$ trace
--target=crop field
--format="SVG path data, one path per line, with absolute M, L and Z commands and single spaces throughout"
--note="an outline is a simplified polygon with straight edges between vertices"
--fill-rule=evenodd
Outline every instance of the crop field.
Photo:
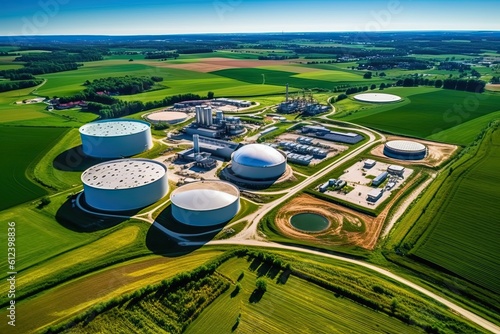
M 343 333 L 351 332 L 360 333 L 385 333 L 389 332 L 410 333 L 421 333 L 418 328 L 411 327 L 398 320 L 370 310 L 345 298 L 339 298 L 320 287 L 292 275 L 288 279 L 285 284 L 278 284 L 273 280 L 266 277 L 268 289 L 258 302 L 250 302 L 256 279 L 261 275 L 256 271 L 248 270 L 249 263 L 243 259 L 231 259 L 219 268 L 220 272 L 236 281 L 242 271 L 245 276 L 240 280 L 241 290 L 236 296 L 232 296 L 232 288 L 221 296 L 202 313 L 186 330 L 190 333 L 229 333 L 240 313 L 240 321 L 235 333 L 249 333 L 253 332 L 268 333 Z
M 200 250 L 179 258 L 177 257 L 149 256 L 124 262 L 111 267 L 71 281 L 28 300 L 22 301 L 17 305 L 19 317 L 17 328 L 20 332 L 26 333 L 44 328 L 54 322 L 59 322 L 82 312 L 93 305 L 141 288 L 149 284 L 154 284 L 184 271 L 192 270 L 220 254 L 222 251 L 212 250 Z
M 344 81 L 359 81 L 363 80 L 363 76 L 352 72 L 334 70 L 320 70 L 316 71 L 312 71 L 303 73 L 299 73 L 293 76 L 294 78 L 298 78 L 312 80 L 333 81 L 331 82 Z M 366 84 L 371 84 L 370 80 L 365 80 Z
M 266 253 L 239 250 L 225 253 L 196 269 L 142 288 L 125 295 L 106 300 L 61 324 L 54 324 L 53 329 L 67 333 L 142 331 L 146 328 L 153 332 L 167 331 L 173 333 L 187 332 L 192 333 L 261 332 L 265 333 L 286 332 L 342 333 L 350 331 L 364 333 L 422 333 L 424 328 L 442 333 L 475 333 L 479 331 L 437 304 L 432 303 L 414 293 L 401 289 L 398 285 L 377 276 L 367 269 L 357 270 L 348 264 L 332 260 L 288 252 Z M 148 269 L 144 267 L 134 275 L 125 275 L 137 277 L 150 271 L 155 275 L 161 265 L 157 264 Z M 256 289 L 257 281 L 262 281 L 265 286 L 263 291 Z M 123 266 L 124 272 L 128 273 L 128 266 Z M 113 322 L 113 329 L 106 325 Z M 74 282 L 84 284 L 80 279 Z M 62 313 L 66 317 L 67 311 Z
M 415 252 L 417 256 L 442 267 L 484 287 L 496 293 L 500 293 L 500 279 L 498 274 L 500 270 L 499 247 L 500 233 L 499 225 L 500 221 L 500 193 L 497 188 L 500 181 L 500 173 L 498 167 L 500 163 L 500 130 L 496 129 L 482 144 L 476 160 L 466 169 L 458 167 L 452 174 L 451 178 L 442 188 L 439 198 L 441 205 L 425 216 L 434 222 L 429 232 L 422 237 Z
M 27 177 L 27 170 L 34 161 L 42 157 L 44 152 L 46 151 L 53 145 L 66 133 L 67 129 L 59 128 L 36 128 L 30 129 L 19 127 L 2 127 L 0 134 L 1 147 L 0 151 L 4 161 L 1 168 L 3 177 L 2 180 L 2 191 L 0 197 L 0 210 L 1 210 L 41 197 L 47 193 L 44 189 L 30 181 Z
M 467 127 L 467 122 L 500 110 L 500 96 L 486 93 L 478 94 L 441 89 L 437 91 L 409 96 L 410 103 L 405 105 L 384 106 L 374 109 L 357 112 L 341 119 L 391 133 L 426 138 L 451 128 L 459 126 Z M 466 137 L 462 138 L 458 135 L 459 130 L 455 129 L 453 139 L 458 140 L 462 143 Z M 396 89 L 389 91 L 397 93 Z
M 268 84 L 280 86 L 284 86 L 288 83 L 290 87 L 299 88 L 306 88 L 310 89 L 315 88 L 333 89 L 338 84 L 344 83 L 349 80 L 332 81 L 327 80 L 303 78 L 301 76 L 316 72 L 303 73 L 299 74 L 293 72 L 259 69 L 239 68 L 241 69 L 230 69 L 211 72 L 213 74 L 253 84 Z M 350 84 L 355 84 L 359 83 L 364 85 L 368 83 L 362 79 L 361 75 L 358 82 L 349 81 Z M 355 74 L 342 73 L 342 77 L 350 77 L 355 76 Z M 335 78 L 333 74 L 331 78 Z

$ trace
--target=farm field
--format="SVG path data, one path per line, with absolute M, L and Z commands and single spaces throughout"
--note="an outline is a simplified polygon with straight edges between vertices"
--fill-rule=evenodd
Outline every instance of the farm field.
M 30 181 L 27 176 L 28 168 L 33 167 L 32 163 L 38 159 L 66 133 L 67 129 L 61 128 L 36 128 L 30 129 L 19 127 L 2 127 L 0 134 L 0 140 L 2 144 L 0 151 L 3 157 L 2 170 L 3 179 L 2 184 L 2 191 L 0 197 L 0 210 L 2 210 L 32 200 L 47 194 L 47 191 Z
M 497 274 L 500 270 L 500 261 L 498 257 L 500 249 L 498 241 L 500 237 L 500 209 L 498 205 L 500 198 L 498 187 L 500 176 L 498 168 L 500 164 L 500 130 L 496 129 L 481 145 L 478 155 L 468 168 L 457 168 L 453 172 L 451 177 L 442 187 L 439 197 L 440 208 L 433 207 L 433 210 L 428 210 L 422 219 L 430 219 L 434 222 L 428 232 L 422 236 L 416 248 L 415 255 L 450 271 L 473 282 L 489 289 L 495 293 L 500 293 L 500 279 Z
M 378 312 L 374 312 L 346 298 L 339 298 L 333 293 L 292 275 L 288 279 L 285 284 L 278 284 L 273 280 L 266 277 L 268 289 L 260 300 L 256 302 L 250 302 L 251 296 L 254 289 L 256 280 L 261 275 L 256 271 L 248 270 L 249 263 L 243 259 L 232 259 L 220 266 L 218 271 L 236 281 L 242 271 L 244 275 L 240 282 L 241 290 L 236 296 L 232 296 L 232 288 L 223 294 L 200 315 L 187 329 L 187 333 L 229 333 L 240 313 L 240 321 L 235 333 L 344 333 L 348 332 L 363 333 L 385 333 L 389 332 L 410 333 L 422 333 L 418 328 L 409 326 L 398 320 Z
M 141 288 L 149 284 L 155 284 L 180 272 L 192 270 L 218 255 L 222 251 L 214 250 L 199 250 L 181 258 L 175 257 L 167 257 L 152 255 L 124 262 L 97 272 L 78 278 L 67 283 L 49 290 L 35 297 L 19 303 L 18 308 L 20 317 L 17 329 L 25 333 L 45 328 L 55 322 L 63 321 L 84 311 L 93 305 Z
M 402 106 L 396 104 L 390 109 L 386 106 L 381 107 L 380 111 L 373 109 L 358 112 L 341 119 L 391 133 L 422 138 L 427 138 L 453 127 L 462 125 L 477 118 L 500 110 L 500 96 L 486 93 L 479 95 L 465 92 L 446 90 L 437 91 L 409 96 L 410 103 Z M 453 138 L 461 143 L 465 140 L 455 134 Z M 470 139 L 470 135 L 463 137 Z
M 274 333 L 289 332 L 344 333 L 348 331 L 378 333 L 424 333 L 423 328 L 438 330 L 443 333 L 475 333 L 482 332 L 465 323 L 444 308 L 413 293 L 402 290 L 398 285 L 376 276 L 367 269 L 357 270 L 348 264 L 332 260 L 286 252 L 266 253 L 239 250 L 222 254 L 205 265 L 172 278 L 103 302 L 75 318 L 69 319 L 64 324 L 56 324 L 52 327 L 67 333 L 142 331 L 147 328 L 153 332 L 222 333 L 231 332 L 244 333 L 251 332 Z M 265 292 L 256 291 L 257 279 L 265 282 Z M 274 261 L 284 261 L 293 269 L 285 269 Z M 355 296 L 361 301 L 357 304 L 348 296 Z M 160 267 L 156 265 L 151 270 L 154 275 Z M 380 305 L 379 312 L 372 309 L 373 305 Z M 107 326 L 110 322 L 114 323 L 112 329 Z M 398 302 L 390 302 L 397 296 Z M 410 318 L 413 325 L 406 324 Z M 122 269 L 128 273 L 127 265 Z M 142 273 L 151 271 L 143 268 Z M 364 306 L 362 300 L 370 305 Z
M 305 89 L 319 88 L 332 89 L 336 86 L 348 82 L 353 85 L 359 84 L 364 85 L 368 84 L 363 79 L 361 75 L 359 77 L 359 81 L 354 81 L 352 80 L 357 74 L 342 73 L 341 80 L 337 81 L 326 80 L 326 78 L 319 79 L 315 79 L 314 74 L 312 79 L 308 78 L 307 75 L 311 75 L 312 72 L 298 74 L 293 72 L 262 69 L 257 69 L 241 68 L 239 69 L 231 69 L 215 71 L 210 73 L 225 77 L 253 84 L 269 84 L 273 85 L 284 86 L 288 83 L 290 87 L 297 88 L 307 88 Z M 322 75 L 331 78 L 335 78 L 335 73 L 330 77 L 326 71 Z M 305 75 L 307 77 L 301 77 Z

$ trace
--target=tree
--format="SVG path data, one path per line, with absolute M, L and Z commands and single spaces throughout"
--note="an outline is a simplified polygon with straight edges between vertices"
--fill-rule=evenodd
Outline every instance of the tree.
M 336 97 L 336 102 L 340 101 L 348 97 L 345 93 L 343 93 L 339 95 Z
M 265 292 L 267 291 L 267 284 L 266 280 L 262 277 L 256 280 L 256 288 L 258 291 Z
M 363 76 L 364 79 L 371 79 L 372 77 L 372 72 L 368 71 L 370 72 L 366 72 Z
M 380 90 L 382 90 L 386 88 L 386 84 L 385 83 L 381 83 L 379 87 Z
M 403 86 L 406 87 L 413 87 L 414 85 L 414 80 L 411 78 L 405 78 L 403 82 Z
M 214 92 L 210 91 L 207 93 L 207 99 L 213 99 L 214 97 Z
M 376 85 L 374 84 L 373 83 L 370 87 L 370 90 L 372 90 L 376 89 Z

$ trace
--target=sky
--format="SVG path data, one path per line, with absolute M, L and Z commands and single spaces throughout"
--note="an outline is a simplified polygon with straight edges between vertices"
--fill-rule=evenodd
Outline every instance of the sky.
M 206 33 L 279 32 L 311 32 L 358 31 L 362 32 L 428 30 L 500 30 L 500 0 L 454 1 L 410 0 L 331 0 L 327 1 L 313 0 L 177 0 L 119 0 L 8 0 L 2 2 L 0 10 L 0 36 L 37 35 L 147 35 Z

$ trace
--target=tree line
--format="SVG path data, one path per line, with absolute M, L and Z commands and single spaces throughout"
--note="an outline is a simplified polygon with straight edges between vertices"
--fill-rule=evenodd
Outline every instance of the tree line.
M 95 92 L 100 92 L 117 93 L 121 95 L 130 95 L 140 93 L 148 90 L 152 88 L 156 82 L 164 81 L 162 77 L 155 76 L 149 77 L 144 76 L 138 77 L 126 76 L 124 77 L 110 77 L 106 78 L 96 79 L 91 82 L 88 79 L 84 84 L 87 90 Z
M 154 52 L 146 52 L 145 55 L 145 59 L 166 59 L 171 58 L 176 59 L 180 56 L 179 55 L 177 52 L 171 51 L 156 51 Z
M 74 70 L 78 69 L 78 67 L 82 66 L 81 62 L 94 61 L 103 59 L 101 53 L 93 50 L 84 50 L 79 53 L 69 53 L 65 51 L 58 51 L 38 53 L 29 53 L 16 57 L 14 61 L 21 62 L 25 62 L 24 67 L 19 69 L 0 70 L 0 76 L 13 80 L 19 80 L 18 77 L 24 75 L 36 75 Z
M 4 92 L 14 90 L 25 88 L 32 87 L 39 85 L 43 82 L 43 79 L 36 79 L 32 80 L 13 81 L 1 82 L 0 83 L 0 92 Z

